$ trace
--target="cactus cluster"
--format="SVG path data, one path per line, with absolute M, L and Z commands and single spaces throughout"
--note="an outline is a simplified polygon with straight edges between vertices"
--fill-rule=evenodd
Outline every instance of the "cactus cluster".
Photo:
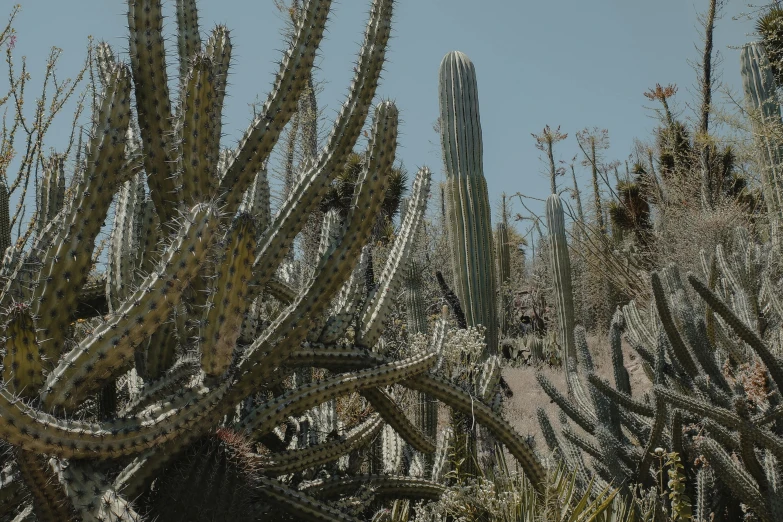
M 203 43 L 195 0 L 176 1 L 178 96 L 170 97 L 161 0 L 127 0 L 130 66 L 119 61 L 106 43 L 97 52 L 101 93 L 88 143 L 67 187 L 62 156 L 51 157 L 38 190 L 37 209 L 29 244 L 11 244 L 7 192 L 0 186 L 0 240 L 6 249 L 2 271 L 3 385 L 0 391 L 0 439 L 14 449 L 5 453 L 0 491 L 0 520 L 212 520 L 218 516 L 240 521 L 273 516 L 296 520 L 358 520 L 381 498 L 435 499 L 442 493 L 449 436 L 437 436 L 437 400 L 486 427 L 519 461 L 534 485 L 544 482 L 544 469 L 528 446 L 492 406 L 499 370 L 496 357 L 488 359 L 470 392 L 439 375 L 439 348 L 445 340 L 446 319 L 437 320 L 423 350 L 399 359 L 384 351 L 380 341 L 397 291 L 406 283 L 412 329 L 427 334 L 411 253 L 425 214 L 431 176 L 428 168 L 419 169 L 401 225 L 377 279 L 363 292 L 373 230 L 391 175 L 397 140 L 398 110 L 392 101 L 379 102 L 374 111 L 368 144 L 346 213 L 325 212 L 313 274 L 296 289 L 280 275 L 289 251 L 349 158 L 372 107 L 391 29 L 394 0 L 373 0 L 351 88 L 324 147 L 299 174 L 273 218 L 265 164 L 307 85 L 332 1 L 308 0 L 298 10 L 292 44 L 284 55 L 271 94 L 234 149 L 221 148 L 221 117 L 232 51 L 230 32 L 218 25 Z M 471 322 L 486 324 L 494 350 L 494 273 L 488 213 L 480 231 L 466 228 L 465 214 L 488 211 L 478 143 L 462 143 L 470 122 L 451 121 L 449 134 L 454 145 L 451 195 L 453 231 L 464 249 L 458 284 Z M 461 55 L 449 56 L 441 80 L 445 96 L 473 72 Z M 114 208 L 104 272 L 95 276 L 95 244 Z M 380 437 L 386 466 L 367 477 L 366 450 Z M 399 388 L 413 390 L 421 403 L 412 421 L 396 401 Z M 358 396 L 366 410 L 353 419 L 337 413 L 338 399 Z M 462 145 L 478 148 L 479 154 L 465 164 Z M 487 258 L 470 258 L 475 248 Z M 264 315 L 274 302 L 276 315 Z
M 539 409 L 539 419 L 548 446 L 578 472 L 581 484 L 600 487 L 606 483 L 654 487 L 658 478 L 654 465 L 655 450 L 675 452 L 682 458 L 684 485 L 677 482 L 682 498 L 693 499 L 694 517 L 699 520 L 739 520 L 748 509 L 760 520 L 771 521 L 783 518 L 779 463 L 783 455 L 780 388 L 783 383 L 783 360 L 770 346 L 768 324 L 772 317 L 761 310 L 775 310 L 777 322 L 783 319 L 769 274 L 771 246 L 754 244 L 745 230 L 738 228 L 731 253 L 719 246 L 713 256 L 702 255 L 704 275 L 687 274 L 688 289 L 674 264 L 651 275 L 653 302 L 646 314 L 641 303 L 632 302 L 616 312 L 609 331 L 614 386 L 596 374 L 582 327 L 574 329 L 579 367 L 575 380 L 586 383 L 590 398 L 574 394 L 569 400 L 542 375 L 537 376 L 542 387 L 561 410 L 561 431 L 557 434 L 545 412 Z M 634 395 L 625 366 L 621 344 L 623 335 L 641 359 L 654 386 L 650 394 Z M 683 509 L 682 502 L 670 508 Z M 701 298 L 693 301 L 690 291 Z M 764 290 L 759 282 L 766 279 Z

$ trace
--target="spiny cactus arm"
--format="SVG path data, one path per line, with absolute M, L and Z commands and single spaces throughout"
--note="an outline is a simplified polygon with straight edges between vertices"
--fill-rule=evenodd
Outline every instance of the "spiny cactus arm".
M 41 185 L 37 192 L 37 209 L 35 223 L 35 234 L 36 238 L 40 233 L 56 216 L 62 208 L 64 203 L 65 183 L 64 160 L 64 155 L 55 153 L 49 159 L 45 168 Z M 107 76 L 105 84 L 107 87 L 110 83 L 113 68 L 113 64 L 107 67 Z
M 212 71 L 215 90 L 215 101 L 213 105 L 214 110 L 212 116 L 213 124 L 212 128 L 213 132 L 213 141 L 219 148 L 222 130 L 222 112 L 227 84 L 228 72 L 231 60 L 232 46 L 228 29 L 222 25 L 218 25 L 213 30 L 207 42 L 206 49 L 206 53 L 213 65 Z
M 139 173 L 122 185 L 118 193 L 111 235 L 109 240 L 108 255 L 106 266 L 106 280 L 105 293 L 110 311 L 116 310 L 127 296 L 133 281 L 134 264 L 136 251 L 139 247 L 135 240 L 134 222 L 138 212 L 143 208 L 143 174 Z
M 349 280 L 343 286 L 337 300 L 337 308 L 335 312 L 326 322 L 318 337 L 318 342 L 328 344 L 337 342 L 344 337 L 348 329 L 355 317 L 357 309 L 363 295 L 363 288 L 362 279 L 368 256 L 369 248 L 365 247 L 361 257 Z
M 689 350 L 676 327 L 670 311 L 669 304 L 662 285 L 660 277 L 655 271 L 651 275 L 651 282 L 656 308 L 662 324 L 677 360 L 691 379 L 697 377 L 699 373 L 698 369 Z
M 139 230 L 139 248 L 135 255 L 136 260 L 135 265 L 138 269 L 140 273 L 146 274 L 153 270 L 159 260 L 160 254 L 159 243 L 162 238 L 162 233 L 160 219 L 155 209 L 153 201 L 148 197 L 143 204 L 143 208 L 140 212 L 140 217 L 139 221 L 136 225 Z
M 375 291 L 366 307 L 360 323 L 359 343 L 369 347 L 373 347 L 380 337 L 394 297 L 402 282 L 404 274 L 403 265 L 408 259 L 414 246 L 425 215 L 430 186 L 431 174 L 429 168 L 423 167 L 418 172 L 413 184 L 411 200 L 399 233 L 395 240 Z
M 130 82 L 128 68 L 118 64 L 113 71 L 112 79 L 105 93 L 100 107 L 95 117 L 87 158 L 87 166 L 83 181 L 76 186 L 77 193 L 72 206 L 65 219 L 65 224 L 52 242 L 43 257 L 44 261 L 38 285 L 33 296 L 33 313 L 41 319 L 42 348 L 51 365 L 56 363 L 64 347 L 63 340 L 67 337 L 79 290 L 86 280 L 92 263 L 92 255 L 96 239 L 110 206 L 113 195 L 131 174 L 121 168 L 125 147 L 125 136 L 129 121 L 130 103 Z
M 588 377 L 589 382 L 594 386 L 609 399 L 613 401 L 632 412 L 645 417 L 653 417 L 655 414 L 655 408 L 634 399 L 628 394 L 613 388 L 608 381 L 594 374 L 590 374 Z
M 752 419 L 753 424 L 760 426 L 763 426 L 775 422 L 783 417 L 783 404 L 779 405 L 755 416 Z
M 541 387 L 550 398 L 554 402 L 558 405 L 563 412 L 583 429 L 591 435 L 594 431 L 596 426 L 596 422 L 593 416 L 585 412 L 578 406 L 573 405 L 566 397 L 561 394 L 543 374 L 537 373 L 536 377 Z
M 298 346 L 310 328 L 294 328 L 300 320 L 309 321 L 309 317 L 319 314 L 327 305 L 333 293 L 337 291 L 348 277 L 359 256 L 362 247 L 370 236 L 374 219 L 382 203 L 394 158 L 397 133 L 398 111 L 392 102 L 383 102 L 377 107 L 370 148 L 370 157 L 358 180 L 343 235 L 332 253 L 321 260 L 307 290 L 301 293 L 297 299 L 289 308 L 290 312 L 283 314 L 268 330 L 276 334 L 274 338 L 266 335 L 254 342 L 248 349 L 240 366 L 245 367 L 254 365 L 265 352 L 260 348 L 284 332 L 285 342 L 289 347 Z M 274 267 L 279 263 L 276 253 L 273 259 L 265 259 L 265 249 L 271 247 L 269 241 L 263 248 L 256 264 L 262 259 L 262 267 L 265 275 L 254 274 L 254 281 L 259 284 L 268 280 Z M 288 356 L 282 349 L 275 349 L 273 359 L 271 354 L 265 355 L 270 365 L 274 358 Z M 249 382 L 253 375 L 240 377 L 240 381 Z
M 350 516 L 314 498 L 305 492 L 293 489 L 275 480 L 260 476 L 254 479 L 257 487 L 253 493 L 263 497 L 265 501 L 272 502 L 292 515 L 297 520 L 304 520 L 318 522 L 360 522 L 357 518 Z
M 401 383 L 404 386 L 427 394 L 466 415 L 475 415 L 476 420 L 487 428 L 499 441 L 503 443 L 520 464 L 524 472 L 536 489 L 542 488 L 546 477 L 545 470 L 531 449 L 504 419 L 497 414 L 489 407 L 446 380 L 424 373 L 416 378 L 407 380 Z
M 161 273 L 151 273 L 134 295 L 130 296 L 112 319 L 97 328 L 76 347 L 67 354 L 60 363 L 49 375 L 45 386 L 40 395 L 44 405 L 50 408 L 56 406 L 76 407 L 81 399 L 100 388 L 106 380 L 118 376 L 132 359 L 135 348 L 155 331 L 178 301 L 182 291 L 190 279 L 196 275 L 208 249 L 218 223 L 217 211 L 211 205 L 198 205 L 187 215 L 177 236 L 167 250 L 161 265 Z
M 5 354 L 3 358 L 3 380 L 8 390 L 28 399 L 34 397 L 43 384 L 44 380 L 42 352 L 36 339 L 36 333 L 34 321 L 27 306 L 23 304 L 16 304 L 8 313 L 8 319 L 4 329 L 4 344 Z
M 100 42 L 96 48 L 95 55 L 99 74 L 99 78 L 103 87 L 106 87 L 110 80 L 111 74 L 111 70 L 116 61 L 114 53 L 110 45 L 106 42 Z
M 216 90 L 212 73 L 213 65 L 210 59 L 200 52 L 190 60 L 190 69 L 183 82 L 183 92 L 177 125 L 177 130 L 181 153 L 178 159 L 180 192 L 175 196 L 187 206 L 206 201 L 214 195 L 218 182 L 215 175 L 215 168 L 218 159 L 219 145 L 213 132 Z
M 259 406 L 246 415 L 238 425 L 238 429 L 257 436 L 267 433 L 289 416 L 304 412 L 326 401 L 364 388 L 388 385 L 425 371 L 435 363 L 434 353 L 412 357 L 398 362 L 392 362 L 373 368 L 358 371 L 352 374 L 339 374 L 321 381 L 303 385 Z
M 702 422 L 702 423 L 707 435 L 719 443 L 725 448 L 733 452 L 739 452 L 740 448 L 739 438 L 736 433 L 724 427 L 718 423 L 706 417 Z
M 323 480 L 317 480 L 303 485 L 300 489 L 312 494 L 318 498 L 329 498 L 354 492 L 363 486 L 375 488 L 375 497 L 407 498 L 415 500 L 438 500 L 445 491 L 445 486 L 429 480 L 414 477 L 387 475 L 357 475 L 359 476 L 336 477 Z
M 649 346 L 656 346 L 656 332 L 651 332 L 647 327 L 635 302 L 631 300 L 627 305 L 623 306 L 623 315 L 626 321 L 626 334 L 632 341 L 634 345 Z
M 233 214 L 241 202 L 242 195 L 253 180 L 255 173 L 261 170 L 281 132 L 295 111 L 298 97 L 305 85 L 314 62 L 316 51 L 322 39 L 332 0 L 310 0 L 303 6 L 301 15 L 298 20 L 292 45 L 284 55 L 272 89 L 262 109 L 251 124 L 238 144 L 237 151 L 229 161 L 219 187 L 218 194 L 226 194 L 226 211 Z
M 136 369 L 140 377 L 148 381 L 155 381 L 160 379 L 172 366 L 175 362 L 177 349 L 180 341 L 177 329 L 177 323 L 179 316 L 184 315 L 184 306 L 180 303 L 167 316 L 149 337 L 148 339 L 141 341 L 141 345 L 135 349 L 135 355 Z
M 388 425 L 408 443 L 416 450 L 425 453 L 434 453 L 436 448 L 434 441 L 429 439 L 425 434 L 410 421 L 405 413 L 397 404 L 386 392 L 379 388 L 370 388 L 362 391 L 362 394 L 381 415 Z
M 502 368 L 501 362 L 499 356 L 491 356 L 482 364 L 477 391 L 482 400 L 489 402 L 500 381 Z
M 63 458 L 73 459 L 96 458 L 114 458 L 138 454 L 151 447 L 176 438 L 201 426 L 208 415 L 224 397 L 228 383 L 213 390 L 202 389 L 184 392 L 176 401 L 156 405 L 147 409 L 140 416 L 97 423 L 67 420 L 54 417 L 32 407 L 4 390 L 0 390 L 0 436 L 9 443 L 33 452 L 44 453 Z
M 23 485 L 20 477 L 16 476 L 5 477 L 0 485 L 0 516 L 5 520 L 10 520 L 14 513 L 21 511 L 21 507 L 26 500 L 27 494 Z
M 226 372 L 233 359 L 236 342 L 240 333 L 243 316 L 247 310 L 249 302 L 246 298 L 246 289 L 252 273 L 252 267 L 256 246 L 256 234 L 255 225 L 250 214 L 241 214 L 234 222 L 233 228 L 226 239 L 226 246 L 222 258 L 216 268 L 216 275 L 201 324 L 200 332 L 201 364 L 206 376 L 219 378 Z
M 266 167 L 257 172 L 252 183 L 245 193 L 242 204 L 240 207 L 240 212 L 250 213 L 254 218 L 259 237 L 266 231 L 270 224 L 271 219 L 270 196 L 270 191 Z
M 631 395 L 631 386 L 628 372 L 624 365 L 624 359 L 622 349 L 622 332 L 625 321 L 623 314 L 618 308 L 613 317 L 610 327 L 610 347 L 615 383 L 618 390 L 628 395 Z
M 162 223 L 167 223 L 172 217 L 176 216 L 177 202 L 172 168 L 173 160 L 170 153 L 173 135 L 171 102 L 169 94 L 165 59 L 164 38 L 162 32 L 163 18 L 161 4 L 161 0 L 128 0 L 129 54 L 131 59 L 136 103 L 136 113 L 144 150 L 143 158 L 149 186 L 151 190 L 150 194 Z
M 176 0 L 176 7 L 177 29 L 177 41 L 179 60 L 179 78 L 182 83 L 188 75 L 189 69 L 189 65 L 194 56 L 201 51 L 202 43 L 199 28 L 199 24 L 197 4 L 196 0 Z
M 699 446 L 699 451 L 706 456 L 709 463 L 715 470 L 717 477 L 730 488 L 732 492 L 736 495 L 762 519 L 768 522 L 772 521 L 766 508 L 766 502 L 759 490 L 758 485 L 749 474 L 739 465 L 722 449 L 718 443 L 708 438 L 704 438 Z
M 77 462 L 65 462 L 52 459 L 51 466 L 56 472 L 59 479 L 59 483 L 64 490 L 77 513 L 80 520 L 84 522 L 142 522 L 142 518 L 125 499 L 118 495 L 113 487 L 102 474 L 93 470 L 89 464 Z
M 11 234 L 10 211 L 10 195 L 8 187 L 5 180 L 0 180 L 0 252 L 4 253 L 11 245 Z
M 569 425 L 563 427 L 562 432 L 564 437 L 578 448 L 594 459 L 601 461 L 605 458 L 602 451 L 595 442 L 586 438 L 575 432 Z
M 56 476 L 49 468 L 46 457 L 36 453 L 24 450 L 16 447 L 13 452 L 19 468 L 20 476 L 24 481 L 31 496 L 33 511 L 39 521 L 46 522 L 72 521 L 73 519 L 70 508 L 70 503 L 65 493 L 59 484 Z
M 783 458 L 783 439 L 769 431 L 758 428 L 735 413 L 723 408 L 672 391 L 661 386 L 655 386 L 655 394 L 673 406 L 689 412 L 709 418 L 724 426 L 739 431 L 743 431 L 751 435 L 757 444 L 764 446 L 775 454 L 778 459 Z
M 384 356 L 364 349 L 339 346 L 331 347 L 323 347 L 313 346 L 308 343 L 303 343 L 300 347 L 292 351 L 286 362 L 286 366 L 326 368 L 333 371 L 346 372 L 356 369 L 364 369 L 390 362 Z
M 666 403 L 663 399 L 656 395 L 655 406 L 655 415 L 651 432 L 650 437 L 646 442 L 642 458 L 639 463 L 636 473 L 635 480 L 647 484 L 650 480 L 650 469 L 654 456 L 654 449 L 663 445 L 661 441 L 663 436 L 667 420 L 667 408 Z
M 779 389 L 783 389 L 783 361 L 773 354 L 761 338 L 735 315 L 724 302 L 719 299 L 707 286 L 692 274 L 688 273 L 687 277 L 689 282 L 694 289 L 705 301 L 732 329 L 737 335 L 755 351 L 767 368 L 770 376 Z
M 337 459 L 355 449 L 365 446 L 379 433 L 384 424 L 383 419 L 379 414 L 373 414 L 367 419 L 335 440 L 330 441 L 300 449 L 292 450 L 281 453 L 275 453 L 263 458 L 260 465 L 265 474 L 274 476 L 298 472 L 310 468 L 316 468 Z

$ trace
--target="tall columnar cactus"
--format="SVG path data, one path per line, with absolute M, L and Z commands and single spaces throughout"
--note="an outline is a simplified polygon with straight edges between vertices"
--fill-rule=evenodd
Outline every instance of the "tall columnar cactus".
M 741 51 L 741 73 L 745 100 L 754 128 L 754 135 L 757 142 L 758 160 L 762 175 L 762 191 L 769 215 L 780 224 L 783 217 L 783 144 L 778 137 L 781 125 L 780 103 L 777 97 L 777 86 L 772 69 L 761 44 L 753 42 L 743 47 Z
M 455 290 L 469 326 L 483 325 L 486 329 L 488 353 L 497 353 L 498 337 L 496 309 L 496 283 L 492 241 L 491 210 L 483 168 L 483 149 L 476 75 L 474 65 L 465 54 L 455 51 L 446 55 L 440 65 L 439 78 L 440 127 L 443 156 L 447 175 L 446 206 Z
M 195 1 L 176 2 L 179 99 L 169 98 L 160 0 L 127 0 L 131 67 L 116 61 L 108 45 L 98 47 L 101 91 L 87 148 L 71 180 L 72 197 L 27 245 L 14 246 L 2 268 L 0 302 L 9 315 L 1 326 L 6 348 L 0 397 L 0 439 L 15 447 L 11 459 L 19 472 L 7 481 L 28 494 L 13 495 L 6 512 L 34 513 L 38 520 L 99 520 L 206 519 L 240 492 L 252 517 L 276 516 L 281 508 L 294 519 L 355 520 L 362 514 L 329 496 L 361 492 L 364 481 L 382 495 L 436 499 L 444 487 L 426 478 L 339 476 L 358 466 L 344 465 L 387 424 L 416 452 L 436 452 L 431 426 L 423 430 L 408 418 L 386 387 L 395 384 L 427 395 L 484 424 L 519 459 L 536 486 L 543 481 L 543 468 L 526 444 L 482 397 L 474 397 L 450 381 L 433 376 L 443 335 L 433 334 L 433 350 L 398 359 L 381 352 L 379 343 L 425 210 L 431 172 L 422 167 L 413 184 L 411 205 L 370 296 L 360 291 L 375 220 L 382 207 L 395 158 L 399 112 L 392 101 L 375 106 L 366 154 L 346 212 L 330 228 L 311 277 L 297 291 L 275 277 L 312 211 L 318 207 L 355 146 L 372 106 L 390 33 L 394 0 L 374 0 L 350 91 L 323 150 L 312 160 L 271 220 L 265 163 L 306 82 L 331 4 L 330 0 L 310 0 L 302 5 L 290 49 L 285 54 L 271 95 L 235 149 L 220 153 L 221 113 L 231 47 L 225 28 L 217 28 L 203 50 Z M 96 244 L 113 204 L 114 212 L 104 293 L 92 289 Z M 329 434 L 292 450 L 299 418 L 316 415 Z M 359 392 L 362 414 L 342 419 L 332 401 Z M 171 492 L 182 491 L 183 473 L 194 479 L 186 512 L 179 512 L 168 503 Z M 294 371 L 317 368 L 331 372 L 322 380 L 292 385 Z M 331 476 L 319 484 L 300 483 L 304 472 Z M 242 327 L 252 303 L 256 328 Z M 116 402 L 107 407 L 105 390 L 113 390 Z
M 546 200 L 546 214 L 550 243 L 550 263 L 555 292 L 559 339 L 562 347 L 566 370 L 576 364 L 576 346 L 574 338 L 574 332 L 575 322 L 570 260 L 566 235 L 564 213 L 561 200 L 558 195 L 552 194 Z M 569 392 L 572 387 L 569 383 Z

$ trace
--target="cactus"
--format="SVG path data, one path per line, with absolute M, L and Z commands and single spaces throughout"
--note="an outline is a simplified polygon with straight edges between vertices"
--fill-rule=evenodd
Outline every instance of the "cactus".
M 423 167 L 414 181 L 410 205 L 370 296 L 360 295 L 375 223 L 393 176 L 399 114 L 392 101 L 376 105 L 367 148 L 344 214 L 331 220 L 312 273 L 297 289 L 282 282 L 278 272 L 313 211 L 319 207 L 353 150 L 371 109 L 390 33 L 394 0 L 374 0 L 350 91 L 324 148 L 312 158 L 272 220 L 265 168 L 269 155 L 306 85 L 331 4 L 330 0 L 310 0 L 302 5 L 289 51 L 285 54 L 270 97 L 235 149 L 221 149 L 221 117 L 232 45 L 225 27 L 217 27 L 203 45 L 195 1 L 176 1 L 179 98 L 169 97 L 160 0 L 127 0 L 131 67 L 117 61 L 108 45 L 98 47 L 101 93 L 84 158 L 71 181 L 72 197 L 61 204 L 62 176 L 55 168 L 39 189 L 39 234 L 9 248 L 0 302 L 11 315 L 2 327 L 6 347 L 0 396 L 0 439 L 14 447 L 9 461 L 17 470 L 2 485 L 15 512 L 34 513 L 38 520 L 100 520 L 205 519 L 215 514 L 198 506 L 227 506 L 241 492 L 243 512 L 236 519 L 264 518 L 279 507 L 295 519 L 356 520 L 360 512 L 346 500 L 326 500 L 335 492 L 379 497 L 437 499 L 444 486 L 423 477 L 370 477 L 370 494 L 346 467 L 383 428 L 393 440 L 424 454 L 437 451 L 432 415 L 417 427 L 398 403 L 391 385 L 400 385 L 444 402 L 466 415 L 473 411 L 522 463 L 534 482 L 543 481 L 543 469 L 521 437 L 491 408 L 489 393 L 477 398 L 433 375 L 442 357 L 443 321 L 438 322 L 431 340 L 432 350 L 397 359 L 379 349 L 394 295 L 400 287 L 425 211 L 431 173 Z M 96 241 L 114 205 L 106 273 L 93 276 Z M 349 423 L 333 402 L 353 393 L 369 417 Z M 182 474 L 194 477 L 188 509 L 178 513 L 165 496 L 183 489 Z M 297 425 L 307 417 L 328 435 L 310 439 Z M 315 368 L 329 371 L 322 379 L 304 383 L 290 378 L 297 371 L 312 373 Z M 328 476 L 328 486 L 307 488 L 303 476 Z M 488 390 L 497 381 L 494 369 L 481 381 Z M 16 500 L 13 483 L 34 495 Z M 433 476 L 443 480 L 442 458 Z M 84 307 L 85 296 L 102 304 Z
M 780 126 L 781 122 L 780 106 L 776 92 L 777 86 L 773 72 L 762 46 L 758 43 L 749 43 L 741 50 L 741 71 L 745 101 L 751 115 L 755 130 L 754 135 L 759 142 L 757 149 L 761 155 L 758 159 L 762 175 L 762 192 L 770 219 L 779 222 L 783 216 L 783 189 L 780 169 L 783 162 L 783 145 L 774 137 L 776 131 L 770 132 L 769 127 Z
M 497 354 L 498 346 L 495 267 L 492 244 L 491 211 L 483 168 L 483 149 L 475 68 L 467 56 L 459 52 L 451 52 L 445 56 L 440 66 L 439 85 L 441 143 L 447 176 L 447 205 L 448 226 L 455 291 L 460 301 L 468 326 L 482 325 L 486 328 L 487 354 Z

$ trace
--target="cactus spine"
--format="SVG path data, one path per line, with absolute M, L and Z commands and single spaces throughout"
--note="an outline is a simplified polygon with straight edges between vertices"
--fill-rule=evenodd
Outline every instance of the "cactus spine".
M 483 168 L 483 149 L 475 68 L 467 56 L 455 51 L 446 55 L 440 65 L 439 78 L 439 95 L 441 126 L 441 141 L 447 176 L 447 216 L 455 290 L 469 326 L 483 325 L 486 329 L 487 350 L 490 355 L 496 353 L 498 348 L 495 266 L 492 245 L 491 211 Z

